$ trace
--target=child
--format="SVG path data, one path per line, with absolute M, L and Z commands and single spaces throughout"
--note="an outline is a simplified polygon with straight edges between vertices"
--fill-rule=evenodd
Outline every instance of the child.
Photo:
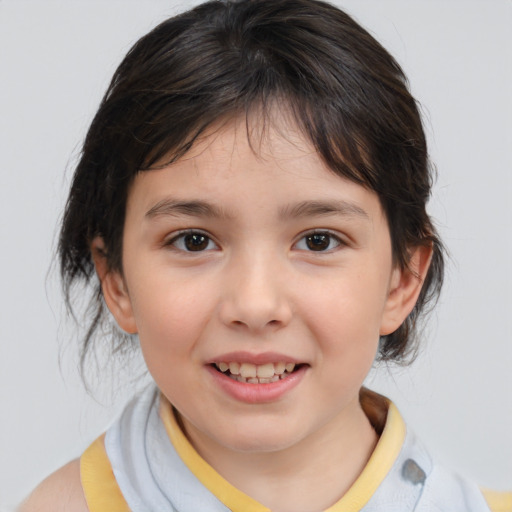
M 48 478 L 29 499 L 22 510 L 159 511 L 219 511 L 490 510 L 479 488 L 436 465 L 387 399 L 361 387 L 374 359 L 403 360 L 414 350 L 415 332 L 423 310 L 439 293 L 443 271 L 442 247 L 425 209 L 431 183 L 425 139 L 416 103 L 407 90 L 402 70 L 384 49 L 348 16 L 330 5 L 310 0 L 257 0 L 207 3 L 160 25 L 136 44 L 119 67 L 87 135 L 66 208 L 60 239 L 61 270 L 68 290 L 82 279 L 93 287 L 97 276 L 96 311 L 84 342 L 84 351 L 101 331 L 107 307 L 127 337 L 137 336 L 155 386 L 133 399 L 118 421 L 81 456 Z

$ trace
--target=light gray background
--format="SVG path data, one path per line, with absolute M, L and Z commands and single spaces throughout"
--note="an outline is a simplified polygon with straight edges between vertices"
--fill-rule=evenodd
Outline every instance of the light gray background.
M 496 488 L 512 488 L 512 205 L 512 118 L 511 87 L 512 3 L 507 0 L 372 0 L 339 1 L 396 56 L 410 78 L 412 89 L 424 108 L 432 155 L 440 174 L 430 207 L 452 256 L 442 300 L 430 324 L 428 340 L 420 359 L 409 369 L 379 370 L 368 379 L 371 386 L 393 398 L 410 424 L 436 455 L 482 484 Z M 67 343 L 71 336 L 61 325 L 63 317 L 56 272 L 46 275 L 53 258 L 56 227 L 79 144 L 116 65 L 134 41 L 167 16 L 191 4 L 183 1 L 48 1 L 0 0 L 0 391 L 0 502 L 7 510 L 47 474 L 77 455 L 105 428 L 132 389 L 127 385 L 117 393 L 99 393 L 97 402 L 85 394 L 76 373 L 76 351 Z M 98 379 L 100 388 L 110 389 L 108 373 Z M 64 349 L 59 370 L 59 340 Z

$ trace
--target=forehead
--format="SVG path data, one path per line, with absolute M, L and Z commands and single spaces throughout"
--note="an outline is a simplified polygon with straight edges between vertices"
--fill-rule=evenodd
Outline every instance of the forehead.
M 194 160 L 202 163 L 202 157 L 206 154 L 208 158 L 222 159 L 227 160 L 230 156 L 234 159 L 241 155 L 248 156 L 262 162 L 286 160 L 309 157 L 317 159 L 318 155 L 313 145 L 303 133 L 288 108 L 272 108 L 265 111 L 261 108 L 257 108 L 243 115 L 220 120 L 205 130 L 192 147 L 180 160 Z
M 216 204 L 226 213 L 229 209 L 244 211 L 259 207 L 266 210 L 273 208 L 282 212 L 304 202 L 331 203 L 342 201 L 353 206 L 353 212 L 370 209 L 374 216 L 382 214 L 376 194 L 361 186 L 338 175 L 327 166 L 311 143 L 285 112 L 261 119 L 257 116 L 238 118 L 221 122 L 207 130 L 184 156 L 172 164 L 157 166 L 157 169 L 141 172 L 136 176 L 128 197 L 128 212 L 134 208 L 148 212 L 161 202 L 171 198 L 178 201 L 198 200 Z

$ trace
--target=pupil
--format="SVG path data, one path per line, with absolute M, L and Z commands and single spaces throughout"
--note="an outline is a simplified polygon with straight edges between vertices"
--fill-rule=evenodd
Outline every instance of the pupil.
M 315 234 L 307 236 L 307 245 L 309 249 L 316 251 L 323 250 L 327 249 L 329 245 L 330 239 L 329 235 L 323 234 Z
M 206 236 L 199 234 L 193 234 L 185 236 L 185 245 L 189 251 L 199 251 L 203 250 L 207 247 L 208 243 L 208 239 Z

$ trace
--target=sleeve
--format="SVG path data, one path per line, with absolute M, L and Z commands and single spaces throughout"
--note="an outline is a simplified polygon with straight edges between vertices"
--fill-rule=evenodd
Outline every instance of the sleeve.
M 492 512 L 512 512 L 512 492 L 499 492 L 486 489 L 482 489 L 482 493 L 488 505 Z
M 88 507 L 90 512 L 131 512 L 119 488 L 104 446 L 104 434 L 91 444 L 82 455 L 80 459 L 80 467 L 81 481 Z

